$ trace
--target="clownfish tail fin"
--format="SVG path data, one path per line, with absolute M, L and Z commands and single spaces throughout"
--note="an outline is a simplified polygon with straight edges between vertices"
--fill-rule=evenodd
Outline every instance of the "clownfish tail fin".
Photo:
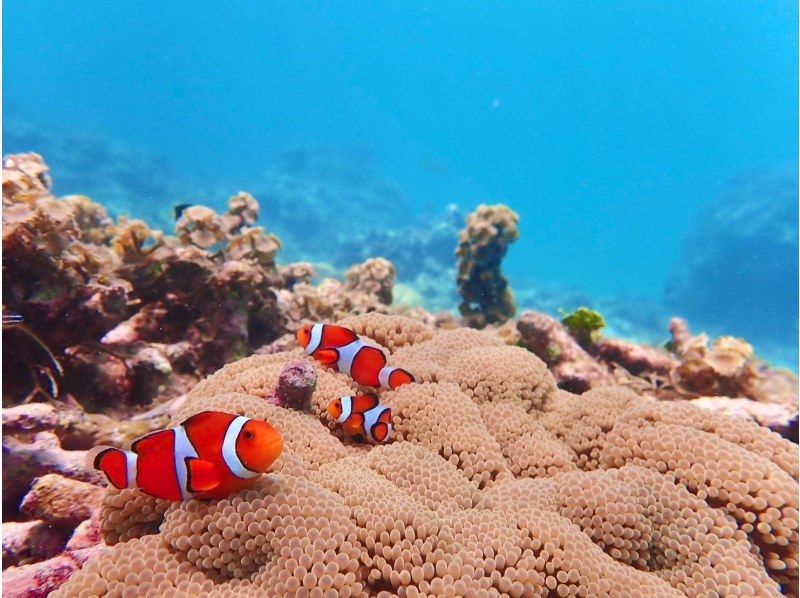
M 394 390 L 406 384 L 417 382 L 415 378 L 412 374 L 405 370 L 397 367 L 386 366 L 379 372 L 379 382 L 382 387 Z
M 101 446 L 95 447 L 87 452 L 85 463 L 88 469 L 94 469 L 103 473 L 110 484 L 120 490 L 135 486 L 137 457 L 135 453 L 108 446 Z
M 392 428 L 391 424 L 379 421 L 380 422 L 375 423 L 370 430 L 370 435 L 373 441 L 379 443 L 383 443 L 389 440 Z

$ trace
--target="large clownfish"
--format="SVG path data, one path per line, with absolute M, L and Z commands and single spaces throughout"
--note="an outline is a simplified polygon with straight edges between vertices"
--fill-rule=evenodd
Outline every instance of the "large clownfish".
M 117 489 L 136 487 L 145 493 L 164 500 L 178 501 L 193 498 L 222 498 L 252 485 L 260 474 L 266 472 L 282 451 L 283 443 L 280 433 L 268 422 L 216 411 L 205 411 L 189 417 L 178 426 L 151 433 L 133 441 L 129 451 L 101 445 L 88 452 L 87 465 L 104 473 L 109 483 Z
M 364 343 L 352 330 L 336 325 L 319 323 L 303 326 L 296 334 L 299 344 L 318 361 L 352 377 L 355 382 L 368 386 L 395 389 L 401 386 L 415 381 L 414 376 L 403 369 L 386 365 L 386 357 L 381 349 Z
M 345 432 L 350 436 L 361 435 L 375 442 L 379 443 L 386 442 L 390 437 L 392 430 L 392 421 L 390 408 L 380 404 L 378 398 L 375 394 L 370 393 L 365 395 L 353 396 L 346 396 L 335 399 L 328 404 L 327 411 L 331 418 L 341 424 Z

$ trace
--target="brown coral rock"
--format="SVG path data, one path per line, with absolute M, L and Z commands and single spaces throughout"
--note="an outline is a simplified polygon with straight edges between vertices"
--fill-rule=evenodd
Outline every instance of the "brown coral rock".
M 10 521 L 2 523 L 2 559 L 3 567 L 22 564 L 51 557 L 57 554 L 64 548 L 65 540 L 63 531 L 42 520 L 31 520 L 33 521 L 17 522 Z
M 49 194 L 52 183 L 49 174 L 49 168 L 39 154 L 32 153 L 7 156 L 3 161 L 3 181 L 2 185 L 4 204 L 7 197 L 9 201 L 22 203 L 24 197 L 37 197 Z
M 459 242 L 456 252 L 458 262 L 457 285 L 462 301 L 459 307 L 461 313 L 469 325 L 480 328 L 492 323 L 501 323 L 514 316 L 516 305 L 507 280 L 501 273 L 501 262 L 507 251 L 508 246 L 519 238 L 518 226 L 519 216 L 503 204 L 491 206 L 481 205 L 467 217 L 466 227 L 459 233 Z
M 632 374 L 637 375 L 641 373 L 654 373 L 666 375 L 677 365 L 677 360 L 671 355 L 655 348 L 618 339 L 600 339 L 591 347 L 598 358 L 608 363 L 619 364 Z
M 546 363 L 555 377 L 560 387 L 571 392 L 581 393 L 595 387 L 612 384 L 614 380 L 608 369 L 589 355 L 570 334 L 562 323 L 546 314 L 526 310 L 520 316 L 517 326 L 522 338 L 522 345 Z
M 82 521 L 89 518 L 100 507 L 104 491 L 101 487 L 88 483 L 70 479 L 57 474 L 47 474 L 36 480 L 20 505 L 20 510 L 35 519 L 43 519 L 54 524 L 74 528 Z

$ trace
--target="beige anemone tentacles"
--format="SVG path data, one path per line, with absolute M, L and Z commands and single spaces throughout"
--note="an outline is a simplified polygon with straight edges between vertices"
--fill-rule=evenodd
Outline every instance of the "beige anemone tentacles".
M 402 367 L 425 366 L 440 378 L 380 393 L 381 402 L 392 408 L 395 434 L 387 444 L 373 445 L 346 438 L 324 410 L 330 399 L 363 391 L 345 376 L 317 366 L 317 383 L 308 413 L 277 407 L 266 401 L 285 363 L 305 356 L 297 351 L 250 357 L 227 366 L 192 389 L 173 414 L 172 425 L 204 409 L 220 410 L 268 420 L 282 433 L 285 449 L 271 471 L 246 489 L 223 500 L 171 503 L 146 496 L 137 490 L 108 491 L 100 515 L 100 527 L 109 547 L 62 586 L 55 596 L 391 596 L 742 596 L 797 595 L 797 447 L 763 428 L 689 406 L 653 402 L 626 388 L 601 387 L 577 396 L 551 387 L 535 367 L 510 359 L 526 377 L 498 376 L 487 370 L 503 368 L 473 355 L 512 355 L 495 334 L 457 329 L 414 342 L 399 341 L 389 360 Z M 373 341 L 393 342 L 375 318 L 361 318 Z

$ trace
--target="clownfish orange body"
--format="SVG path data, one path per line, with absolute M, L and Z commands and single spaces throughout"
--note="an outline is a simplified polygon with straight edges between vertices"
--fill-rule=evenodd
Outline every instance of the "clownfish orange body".
M 352 436 L 361 435 L 377 443 L 386 442 L 390 437 L 392 430 L 392 418 L 390 408 L 380 404 L 377 396 L 371 393 L 357 396 L 345 396 L 334 400 L 329 403 L 327 410 L 330 417 L 341 424 L 346 433 Z
M 381 349 L 364 343 L 353 331 L 337 325 L 317 323 L 313 325 L 307 325 L 297 331 L 297 340 L 307 353 L 318 361 L 350 376 L 358 383 L 367 386 L 395 389 L 405 384 L 415 382 L 414 376 L 403 369 L 386 365 L 386 356 Z
M 111 485 L 118 489 L 136 487 L 145 493 L 161 499 L 179 501 L 194 498 L 222 498 L 252 485 L 260 474 L 266 472 L 282 451 L 283 443 L 279 432 L 267 422 L 221 412 L 205 411 L 192 416 L 177 426 L 152 433 L 133 441 L 129 451 L 101 445 L 88 452 L 87 466 L 103 472 Z

